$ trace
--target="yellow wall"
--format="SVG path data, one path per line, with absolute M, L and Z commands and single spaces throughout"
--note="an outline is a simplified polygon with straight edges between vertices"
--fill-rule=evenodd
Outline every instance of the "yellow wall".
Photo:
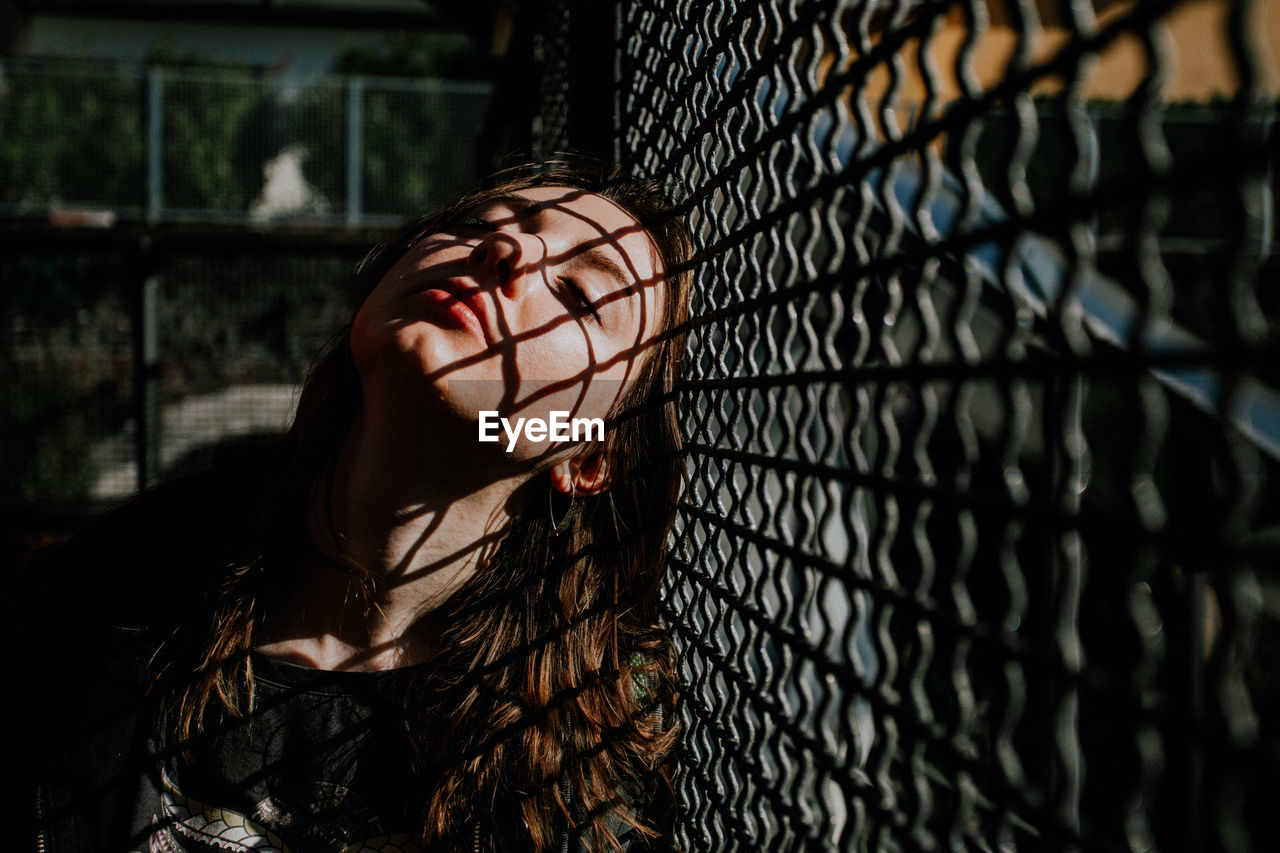
M 1167 100 L 1202 100 L 1235 94 L 1239 88 L 1239 75 L 1228 40 L 1229 14 L 1234 0 L 1187 0 L 1162 19 L 1152 32 L 1164 49 L 1162 97 Z M 1131 96 L 1148 73 L 1150 66 L 1138 37 L 1126 35 L 1113 40 L 1086 68 L 1080 91 L 1083 98 L 1119 100 Z M 987 24 L 976 44 L 972 72 L 983 91 L 1006 79 L 1018 38 L 1002 0 L 986 0 Z M 1260 72 L 1262 94 L 1280 97 L 1280 0 L 1254 0 L 1250 28 Z M 935 81 L 942 104 L 961 95 L 956 59 L 968 29 L 957 6 L 927 42 L 927 57 L 936 69 Z M 1052 60 L 1075 36 L 1074 30 L 1063 22 L 1063 4 L 1052 0 L 1037 0 L 1040 20 L 1029 42 L 1029 58 L 1033 67 Z M 920 69 L 919 40 L 914 40 L 898 52 L 899 88 L 892 105 L 894 112 L 911 111 L 925 100 L 924 76 Z M 880 106 L 892 78 L 889 66 L 882 62 L 867 80 L 864 96 L 873 110 Z M 1115 2 L 1095 1 L 1097 29 L 1104 29 L 1110 21 L 1128 18 L 1133 13 L 1134 0 Z M 1060 76 L 1040 77 L 1030 90 L 1037 95 L 1060 91 L 1067 82 Z

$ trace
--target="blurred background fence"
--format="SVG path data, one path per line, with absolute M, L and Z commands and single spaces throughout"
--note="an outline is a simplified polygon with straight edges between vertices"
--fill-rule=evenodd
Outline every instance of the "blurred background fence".
M 1280 16 L 1274 3 L 1221 0 L 870 2 L 541 0 L 490 18 L 492 88 L 367 79 L 295 84 L 173 70 L 83 77 L 14 62 L 5 67 L 0 284 L 4 311 L 4 509 L 27 539 L 197 461 L 225 442 L 279 433 L 306 362 L 343 313 L 350 270 L 377 233 L 357 227 L 428 205 L 443 186 L 514 151 L 592 150 L 678 187 L 697 236 L 690 375 L 681 388 L 690 482 L 679 513 L 665 607 L 682 652 L 679 846 L 684 850 L 1275 850 L 1279 836 L 1269 806 L 1280 794 L 1280 582 L 1280 378 L 1276 129 Z M 112 209 L 114 228 L 50 228 L 40 207 Z M 301 194 L 266 191 L 276 173 Z M 74 114 L 73 129 L 39 122 Z M 482 134 L 473 106 L 489 103 Z M 198 180 L 187 161 L 211 165 Z
M 484 81 L 373 77 L 328 77 L 303 81 L 265 77 L 258 73 L 102 63 L 37 61 L 12 61 L 0 67 L 0 214 L 44 214 L 51 209 L 110 211 L 114 217 L 164 221 L 267 222 L 289 220 L 362 226 L 396 224 L 409 214 L 442 203 L 476 179 L 479 136 L 487 116 L 491 85 Z
M 383 49 L 346 47 L 331 63 L 357 73 L 297 74 L 271 52 L 283 29 L 277 24 L 255 33 L 249 16 L 246 40 L 264 43 L 257 62 L 223 61 L 215 54 L 178 52 L 162 41 L 138 46 L 157 57 L 145 63 L 93 56 L 10 56 L 0 63 L 0 353 L 1 490 L 7 559 L 149 485 L 204 464 L 229 445 L 273 438 L 287 426 L 305 370 L 346 316 L 354 267 L 373 245 L 406 219 L 447 201 L 474 182 L 487 162 L 482 144 L 494 86 L 480 74 L 464 79 L 432 77 L 484 54 L 431 17 L 426 34 L 390 34 Z M 357 9 L 334 8 L 326 25 L 340 29 L 365 25 Z M 29 23 L 50 38 L 69 22 L 35 17 Z M 104 32 L 119 31 L 106 6 L 94 8 Z M 211 49 L 228 46 L 217 37 L 195 30 Z M 156 10 L 157 16 L 199 13 L 193 8 Z

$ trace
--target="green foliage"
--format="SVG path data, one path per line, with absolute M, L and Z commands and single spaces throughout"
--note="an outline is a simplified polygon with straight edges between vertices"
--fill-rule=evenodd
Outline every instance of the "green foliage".
M 4 445 L 0 457 L 0 504 L 36 501 L 72 502 L 89 497 L 95 470 L 91 462 L 92 448 L 129 418 L 133 366 L 129 352 L 128 305 L 121 292 L 117 262 L 97 256 L 15 256 L 0 262 L 0 314 L 4 319 L 0 334 L 0 423 L 4 423 Z
M 147 53 L 146 66 L 156 68 L 177 69 L 203 71 L 234 72 L 245 74 L 253 74 L 259 71 L 260 67 L 252 63 L 226 60 L 211 54 L 194 51 L 179 52 L 170 45 L 162 43 L 154 46 Z
M 6 449 L 3 470 L 6 487 L 0 498 L 6 504 L 26 503 L 34 501 L 75 501 L 88 497 L 91 484 L 90 446 L 93 438 L 88 417 L 92 410 L 70 387 L 66 375 L 55 373 L 38 381 L 15 378 L 0 396 L 0 418 L 16 428 L 6 429 Z
M 52 61 L 31 63 L 6 69 L 0 94 L 0 203 L 36 207 L 61 204 L 140 209 L 146 205 L 147 79 L 143 68 L 98 67 Z M 229 75 L 225 67 L 210 72 L 209 62 L 197 54 L 177 55 L 161 50 L 153 52 L 161 70 L 164 203 L 170 207 L 218 211 L 244 211 L 261 190 L 264 164 L 274 153 L 267 128 L 272 118 L 272 94 L 238 67 Z
M 244 216 L 264 192 L 267 166 L 286 149 L 300 154 L 305 179 L 313 192 L 301 209 L 341 214 L 347 203 L 349 96 L 347 80 L 321 81 L 296 90 L 262 78 L 254 66 L 221 64 L 199 54 L 181 54 L 159 47 L 146 68 L 40 60 L 6 68 L 0 80 L 0 204 L 38 209 L 56 205 L 83 205 L 141 212 L 148 203 L 149 96 L 159 87 L 162 150 L 159 199 L 164 215 Z M 473 77 L 483 69 L 477 53 L 463 36 L 405 35 L 389 38 L 383 50 L 349 49 L 338 58 L 335 69 L 354 76 L 362 107 L 361 210 L 374 215 L 402 217 L 431 206 L 473 178 L 473 132 L 481 125 L 487 98 L 470 83 L 460 92 L 442 90 L 439 77 Z
M 165 80 L 163 89 L 164 205 L 169 208 L 235 212 L 245 211 L 262 190 L 264 165 L 275 155 L 278 142 L 269 132 L 275 105 L 270 91 L 261 84 L 240 78 L 210 79 L 184 75 Z
M 398 77 L 393 86 L 370 78 L 363 87 L 362 172 L 363 208 L 372 214 L 402 216 L 438 205 L 473 178 L 472 139 L 458 137 L 459 116 L 476 107 L 476 98 L 443 92 L 429 84 L 435 80 L 483 80 L 492 76 L 492 62 L 461 34 L 399 34 L 389 35 L 380 51 L 354 46 L 340 53 L 332 69 L 338 74 L 373 78 Z M 345 150 L 345 122 L 340 126 L 331 125 L 322 133 L 309 135 L 307 179 L 332 198 L 345 197 Z M 333 96 L 317 90 L 303 109 L 319 109 L 319 99 Z M 422 86 L 405 85 L 404 77 L 424 81 Z
M 449 158 L 453 152 L 443 95 L 429 90 L 368 91 L 365 98 L 364 159 L 365 205 L 369 210 L 381 213 L 414 211 L 443 201 L 444 194 L 438 183 L 447 179 Z
M 136 206 L 142 204 L 145 130 L 139 77 L 111 73 L 48 74 L 29 70 L 11 70 L 4 76 L 0 99 L 0 203 L 18 205 L 61 203 L 107 206 Z
M 304 173 L 310 186 L 327 201 L 330 211 L 342 211 L 345 205 L 346 194 L 348 99 L 346 87 L 331 83 L 307 87 L 293 100 L 284 115 L 285 137 L 298 143 L 302 148 Z
M 396 33 L 388 36 L 382 50 L 377 51 L 361 46 L 350 47 L 340 53 L 334 63 L 333 72 L 341 75 L 483 80 L 492 78 L 492 60 L 476 50 L 468 38 L 460 34 L 424 34 Z
M 232 63 L 198 52 L 178 52 L 162 44 L 149 51 L 148 65 L 162 74 L 163 202 L 166 208 L 222 212 L 243 212 L 261 192 L 264 165 L 276 153 L 270 131 L 274 102 L 270 88 L 255 79 L 258 69 L 249 63 Z
M 383 81 L 371 78 L 356 81 L 362 112 L 361 135 L 362 159 L 362 209 L 366 214 L 403 217 L 441 203 L 475 179 L 474 142 L 470 135 L 481 123 L 488 99 L 478 93 L 444 91 L 433 81 Z M 341 211 L 346 203 L 349 92 L 346 86 L 325 85 L 308 88 L 289 107 L 286 114 L 287 138 L 300 141 L 305 150 L 304 169 L 308 183 L 329 201 L 330 211 Z

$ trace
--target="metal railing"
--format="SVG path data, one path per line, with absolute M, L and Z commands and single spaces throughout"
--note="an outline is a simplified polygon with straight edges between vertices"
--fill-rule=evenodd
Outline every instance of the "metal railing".
M 1275 840 L 1267 808 L 1280 778 L 1277 692 L 1268 655 L 1280 633 L 1280 499 L 1275 488 L 1280 442 L 1276 228 L 1275 57 L 1265 54 L 1275 8 L 1252 2 L 1083 4 L 1005 3 L 644 2 L 609 4 L 613 52 L 602 58 L 571 36 L 602 4 L 546 2 L 528 44 L 540 74 L 522 90 L 536 104 L 528 142 L 535 153 L 580 146 L 614 156 L 633 172 L 675 183 L 698 240 L 689 376 L 682 389 L 690 480 L 677 523 L 665 608 L 681 649 L 683 743 L 679 845 L 684 850 L 1264 850 Z M 613 113 L 593 123 L 602 79 L 612 81 Z
M 468 185 L 477 170 L 474 155 L 488 108 L 492 85 L 484 82 L 377 77 L 324 78 L 303 82 L 238 72 L 152 67 L 14 62 L 0 70 L 0 214 L 41 215 L 66 209 L 107 211 L 119 218 L 140 218 L 149 221 L 277 222 L 283 220 L 356 226 L 391 223 L 442 202 Z

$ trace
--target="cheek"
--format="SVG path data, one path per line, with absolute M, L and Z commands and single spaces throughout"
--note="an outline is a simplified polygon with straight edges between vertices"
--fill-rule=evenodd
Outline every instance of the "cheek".
M 349 338 L 353 360 L 359 372 L 364 373 L 369 367 L 386 358 L 394 348 L 393 336 L 386 322 L 380 320 L 378 294 L 376 290 L 360 307 L 352 321 Z
M 366 365 L 372 356 L 374 336 L 370 327 L 370 322 L 367 309 L 368 302 L 366 301 L 357 312 L 353 320 L 349 333 L 349 343 L 354 363 L 359 371 L 363 372 Z
M 520 377 L 538 380 L 562 381 L 576 375 L 582 375 L 594 359 L 600 357 L 601 343 L 575 319 L 568 316 L 560 303 L 548 306 L 539 306 L 540 310 L 526 313 L 513 319 L 512 332 L 518 341 L 512 349 L 506 351 L 509 357 L 513 357 Z
M 429 329 L 423 324 L 406 323 L 387 303 L 386 293 L 379 286 L 358 309 L 351 325 L 349 340 L 353 361 L 360 376 L 366 383 L 381 373 L 390 376 L 404 373 L 419 374 L 427 370 L 447 354 L 438 353 L 439 343 L 433 340 Z

